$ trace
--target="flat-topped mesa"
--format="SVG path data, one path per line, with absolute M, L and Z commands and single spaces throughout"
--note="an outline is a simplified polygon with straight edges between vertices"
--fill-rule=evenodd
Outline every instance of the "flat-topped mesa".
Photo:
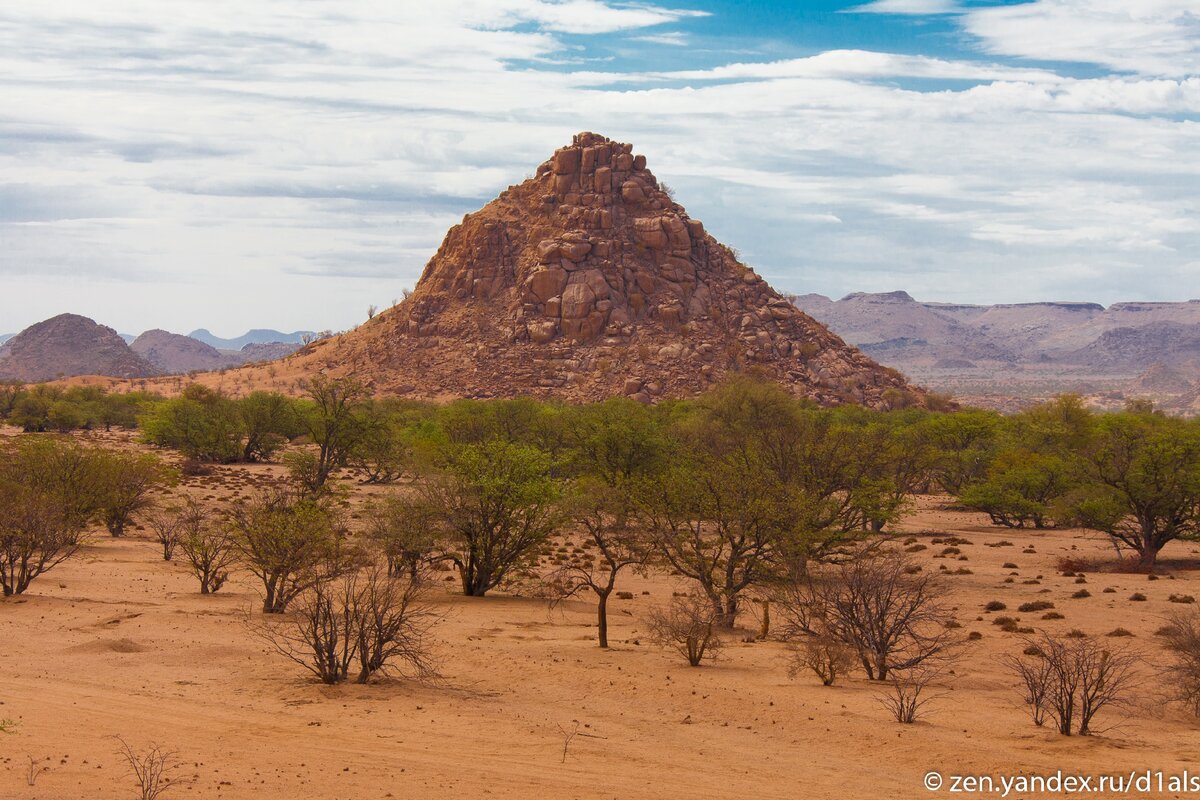
M 420 375 L 444 394 L 481 395 L 535 393 L 593 397 L 624 393 L 650 397 L 695 395 L 728 372 L 756 367 L 820 402 L 860 401 L 879 406 L 887 389 L 919 403 L 924 394 L 907 386 L 901 375 L 882 368 L 797 309 L 717 241 L 669 195 L 631 145 L 584 132 L 538 167 L 534 176 L 511 187 L 450 230 L 409 298 L 385 316 L 393 337 L 368 347 L 375 362 L 406 371 L 417 361 L 429 364 Z M 467 372 L 438 377 L 437 370 L 456 359 Z M 442 349 L 459 348 L 454 360 Z M 419 359 L 401 358 L 404 352 L 421 355 Z M 484 385 L 494 376 L 503 386 Z

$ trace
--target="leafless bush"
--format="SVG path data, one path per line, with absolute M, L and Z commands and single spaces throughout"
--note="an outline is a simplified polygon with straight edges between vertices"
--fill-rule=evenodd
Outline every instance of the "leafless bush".
M 1167 625 L 1161 630 L 1171 662 L 1165 669 L 1168 686 L 1172 688 L 1175 698 L 1186 705 L 1193 714 L 1200 717 L 1200 611 L 1176 612 L 1170 616 Z
M 1139 660 L 1135 652 L 1125 647 L 1105 645 L 1088 637 L 1064 637 L 1042 634 L 1039 638 L 1026 640 L 1025 657 L 1007 659 L 1010 665 L 1022 680 L 1034 722 L 1041 725 L 1047 716 L 1054 720 L 1059 734 L 1070 736 L 1074 731 L 1081 735 L 1091 734 L 1096 716 L 1106 707 L 1126 705 L 1130 690 L 1138 679 L 1136 667 Z
M 804 576 L 793 581 L 780 592 L 779 600 L 789 621 L 790 633 L 804 632 L 832 639 L 852 648 L 870 680 L 886 680 L 890 670 L 911 670 L 929 660 L 938 661 L 950 657 L 961 642 L 947 623 L 953 620 L 953 614 L 940 603 L 938 577 L 911 573 L 906 558 L 893 552 L 874 552 L 837 566 L 821 574 Z
M 227 580 L 229 568 L 235 563 L 237 552 L 235 538 L 224 525 L 222 520 L 215 519 L 202 505 L 189 498 L 185 507 L 175 519 L 178 529 L 176 534 L 178 547 L 185 555 L 193 572 L 200 581 L 200 590 L 202 594 L 216 593 Z
M 163 750 L 159 745 L 153 744 L 145 751 L 140 753 L 121 737 L 117 737 L 120 747 L 119 753 L 128 764 L 138 786 L 140 800 L 155 800 L 180 781 L 169 774 L 180 765 L 175 753 Z
M 942 672 L 943 664 L 937 664 L 926 661 L 910 667 L 892 669 L 888 674 L 889 690 L 880 697 L 880 701 L 892 714 L 899 723 L 912 724 L 924 715 L 929 703 L 946 693 L 934 690 L 935 682 Z
M 416 677 L 427 678 L 437 674 L 430 652 L 429 633 L 435 618 L 424 598 L 426 584 L 421 577 L 389 574 L 386 568 L 374 565 L 364 570 L 318 581 L 297 598 L 290 620 L 264 624 L 257 629 L 280 653 L 311 672 L 325 684 L 338 684 L 348 679 L 353 669 L 357 669 L 356 682 L 365 684 L 373 675 L 393 668 Z
M 692 667 L 700 666 L 704 659 L 712 660 L 718 654 L 724 643 L 718 628 L 721 618 L 707 598 L 688 596 L 676 596 L 666 608 L 657 608 L 650 613 L 649 628 L 651 641 L 674 650 L 683 656 Z
M 808 635 L 791 648 L 788 669 L 789 677 L 794 678 L 802 672 L 810 670 L 818 676 L 824 686 L 830 686 L 850 672 L 855 662 L 855 652 L 847 645 L 826 635 Z
M 1040 727 L 1045 724 L 1047 708 L 1049 707 L 1047 695 L 1051 688 L 1052 670 L 1051 661 L 1040 656 L 1040 648 L 1030 647 L 1026 653 L 1035 657 L 1027 659 L 1012 658 L 1008 660 L 1011 667 L 1017 674 L 1025 688 L 1025 702 L 1029 709 L 1033 723 Z
M 159 508 L 145 515 L 145 520 L 153 532 L 156 540 L 162 548 L 163 560 L 171 561 L 180 538 L 182 527 L 181 515 L 178 508 Z

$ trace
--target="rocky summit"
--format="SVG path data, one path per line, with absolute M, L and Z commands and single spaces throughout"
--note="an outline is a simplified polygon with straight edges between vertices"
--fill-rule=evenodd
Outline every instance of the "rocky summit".
M 631 145 L 583 132 L 536 169 L 536 176 L 512 187 L 450 230 L 409 298 L 355 330 L 302 349 L 291 363 L 332 373 L 355 372 L 369 377 L 377 392 L 416 396 L 508 396 L 526 394 L 584 400 L 626 394 L 644 401 L 695 394 L 734 371 L 757 372 L 823 404 L 858 402 L 874 407 L 923 401 L 923 395 L 894 370 L 883 368 L 796 308 L 713 237 L 669 195 Z

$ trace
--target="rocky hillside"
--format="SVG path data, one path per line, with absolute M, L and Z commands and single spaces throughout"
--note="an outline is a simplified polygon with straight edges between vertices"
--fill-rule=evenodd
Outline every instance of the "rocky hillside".
M 137 378 L 158 374 L 157 369 L 131 349 L 116 331 L 85 317 L 73 314 L 62 314 L 29 327 L 0 346 L 0 379 L 12 379 L 31 382 L 80 375 L 104 375 L 125 378 Z
M 205 381 L 232 391 L 295 386 L 295 377 L 316 373 L 360 375 L 380 394 L 436 398 L 532 395 L 584 400 L 625 394 L 643 401 L 695 395 L 733 371 L 755 371 L 821 403 L 861 402 L 874 407 L 923 401 L 926 396 L 893 370 L 883 368 L 795 307 L 716 240 L 666 193 L 633 147 L 585 132 L 536 169 L 536 176 L 512 187 L 450 230 L 409 298 L 352 331 L 310 344 L 280 364 L 240 369 Z

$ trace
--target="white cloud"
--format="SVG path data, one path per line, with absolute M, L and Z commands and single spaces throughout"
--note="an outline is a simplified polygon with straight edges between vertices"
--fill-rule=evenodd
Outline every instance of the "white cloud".
M 685 70 L 662 73 L 650 73 L 642 76 L 610 74 L 604 77 L 614 82 L 634 80 L 687 80 L 691 81 L 802 78 L 918 78 L 981 81 L 1003 80 L 1056 82 L 1060 79 L 1052 71 L 961 60 L 948 60 L 939 58 L 858 50 L 829 50 L 813 56 L 769 62 L 734 63 L 701 70 Z
M 686 34 L 681 32 L 667 32 L 631 37 L 633 41 L 645 42 L 647 43 L 671 46 L 686 46 L 688 43 L 688 38 Z
M 0 300 L 0 330 L 7 332 L 66 309 L 87 313 L 120 328 L 341 328 L 360 321 L 368 303 L 386 303 L 417 276 L 450 224 L 525 175 L 576 131 L 590 129 L 633 143 L 691 212 L 785 289 L 828 293 L 901 288 L 929 298 L 1004 301 L 1070 297 L 1102 300 L 1179 297 L 1180 275 L 1195 275 L 1200 221 L 1200 76 L 1168 73 L 1076 79 L 991 56 L 981 62 L 839 49 L 804 58 L 635 75 L 546 68 L 546 61 L 573 54 L 571 35 L 621 31 L 623 48 L 688 13 L 654 6 L 591 2 L 576 6 L 533 0 L 374 3 L 366 0 L 255 0 L 203 3 L 76 0 L 0 11 Z
M 965 29 L 981 39 L 986 50 L 991 53 L 1047 61 L 1064 61 L 1096 64 L 1124 72 L 1149 75 L 1188 76 L 1200 73 L 1200 9 L 1195 0 L 1036 0 L 1015 5 L 971 9 L 962 19 Z
M 477 0 L 469 5 L 477 5 L 497 16 L 490 24 L 496 27 L 507 27 L 516 22 L 534 22 L 553 32 L 580 34 L 609 33 L 653 26 L 678 21 L 685 18 L 708 16 L 707 12 L 667 8 L 649 5 L 618 5 L 598 0 Z
M 961 9 L 955 0 L 874 0 L 866 4 L 849 9 L 849 11 L 860 13 L 871 13 L 909 15 L 929 15 L 954 13 Z

